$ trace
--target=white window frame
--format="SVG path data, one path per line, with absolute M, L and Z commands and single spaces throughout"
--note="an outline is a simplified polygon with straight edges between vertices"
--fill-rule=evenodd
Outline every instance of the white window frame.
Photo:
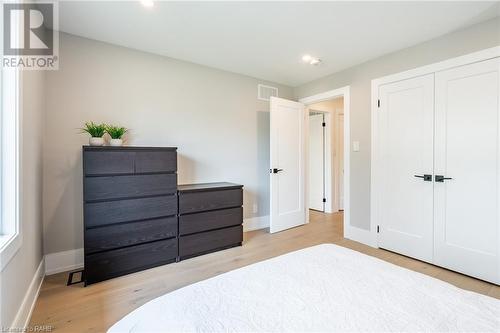
M 21 167 L 21 158 L 20 153 L 22 144 L 21 140 L 22 116 L 22 76 L 20 70 L 16 68 L 11 68 L 7 69 L 1 69 L 0 84 L 0 184 L 0 273 L 4 269 L 20 248 L 22 243 L 21 212 L 21 185 L 20 181 Z M 18 23 L 19 30 L 15 31 L 12 37 L 19 38 L 22 28 Z M 3 42 L 0 38 L 0 46 L 1 54 L 3 54 Z
M 21 103 L 20 74 L 18 70 L 2 70 L 1 95 L 2 93 L 0 125 L 1 130 L 0 143 L 0 206 L 0 271 L 4 268 L 20 247 L 22 242 L 22 237 L 20 219 L 20 143 L 20 117 Z

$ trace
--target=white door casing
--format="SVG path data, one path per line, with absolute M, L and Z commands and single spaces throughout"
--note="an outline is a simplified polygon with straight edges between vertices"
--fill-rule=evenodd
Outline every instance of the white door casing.
M 338 184 L 336 194 L 336 198 L 338 202 L 337 206 L 339 210 L 344 210 L 344 115 L 343 110 L 337 110 L 336 113 L 337 120 L 336 121 L 337 126 L 336 135 L 337 156 L 338 164 L 336 171 L 337 180 L 336 184 Z
M 500 282 L 499 252 L 500 242 L 499 206 L 500 192 L 500 141 L 499 137 L 500 59 L 496 58 L 435 73 L 435 174 L 450 178 L 441 182 L 435 182 L 434 225 L 434 262 L 439 265 L 486 280 Z
M 270 161 L 271 165 L 270 184 L 270 232 L 273 233 L 304 224 L 306 223 L 305 197 L 305 184 L 306 170 L 304 122 L 306 114 L 304 104 L 271 96 L 270 103 Z M 273 173 L 274 168 L 277 172 Z
M 379 246 L 386 249 L 400 253 L 425 261 L 432 262 L 433 224 L 432 210 L 433 206 L 433 183 L 429 179 L 425 180 L 415 176 L 432 175 L 433 171 L 433 130 L 434 74 L 419 77 L 379 86 L 380 107 L 378 111 L 380 162 L 380 182 L 382 189 L 382 194 L 379 200 Z
M 308 170 L 309 182 L 309 208 L 320 211 L 324 211 L 324 204 L 323 200 L 324 196 L 324 180 L 325 165 L 324 156 L 324 129 L 323 125 L 324 119 L 324 114 L 319 113 L 309 115 L 309 166 Z

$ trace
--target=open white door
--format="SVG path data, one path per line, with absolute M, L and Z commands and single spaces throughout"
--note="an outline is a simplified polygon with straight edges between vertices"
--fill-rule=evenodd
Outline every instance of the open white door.
M 271 96 L 270 103 L 270 161 L 271 165 L 270 196 L 270 232 L 273 233 L 304 224 L 306 220 L 305 197 L 305 145 L 304 122 L 305 118 L 304 105 L 300 103 Z

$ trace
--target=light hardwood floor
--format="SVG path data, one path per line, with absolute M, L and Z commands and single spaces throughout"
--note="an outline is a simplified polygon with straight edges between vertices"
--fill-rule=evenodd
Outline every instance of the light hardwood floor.
M 58 332 L 105 332 L 109 327 L 128 313 L 150 300 L 171 291 L 204 279 L 247 265 L 292 251 L 323 243 L 334 243 L 437 278 L 453 284 L 461 288 L 470 290 L 500 299 L 500 287 L 387 251 L 373 248 L 343 238 L 342 214 L 326 214 L 311 212 L 310 224 L 275 234 L 269 234 L 267 230 L 261 230 L 245 233 L 243 246 L 160 267 L 99 283 L 85 288 L 81 284 L 66 286 L 67 272 L 45 277 L 32 317 L 30 325 L 48 325 Z

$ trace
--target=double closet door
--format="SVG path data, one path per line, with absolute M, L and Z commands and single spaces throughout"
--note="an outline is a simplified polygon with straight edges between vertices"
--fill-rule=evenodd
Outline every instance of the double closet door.
M 380 155 L 379 171 L 381 191 L 379 201 L 379 230 L 378 239 L 380 247 L 495 283 L 500 284 L 500 203 L 500 139 L 499 122 L 500 60 L 496 58 L 418 77 L 379 86 L 378 144 Z

